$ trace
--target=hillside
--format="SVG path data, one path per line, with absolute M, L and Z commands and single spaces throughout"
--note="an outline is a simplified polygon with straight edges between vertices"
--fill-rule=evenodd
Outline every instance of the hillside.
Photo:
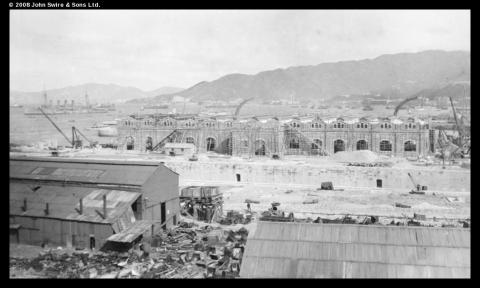
M 416 53 L 405 53 L 380 56 L 376 58 L 357 61 L 347 61 L 332 63 L 325 63 L 313 66 L 301 66 L 262 72 L 255 75 L 230 74 L 210 82 L 201 82 L 190 88 L 170 95 L 175 95 L 190 98 L 194 101 L 213 100 L 229 100 L 254 97 L 261 100 L 286 99 L 291 99 L 292 95 L 297 100 L 308 100 L 329 99 L 338 95 L 388 91 L 394 90 L 399 97 L 448 83 L 449 81 L 470 79 L 470 52 L 462 51 L 453 51 L 449 52 L 436 50 Z
M 155 96 L 161 94 L 172 93 L 177 92 L 182 90 L 182 88 L 170 87 L 164 87 L 151 91 L 144 91 L 134 87 L 126 87 L 113 84 L 108 84 L 88 83 L 83 85 L 71 86 L 59 89 L 46 90 L 47 95 L 49 100 L 52 100 L 56 104 L 58 99 L 62 104 L 65 99 L 69 102 L 73 100 L 77 103 L 85 104 L 85 93 L 88 93 L 90 103 L 115 103 L 124 102 L 128 100 Z M 10 91 L 10 103 L 29 104 L 38 104 L 43 103 L 43 91 L 35 92 Z

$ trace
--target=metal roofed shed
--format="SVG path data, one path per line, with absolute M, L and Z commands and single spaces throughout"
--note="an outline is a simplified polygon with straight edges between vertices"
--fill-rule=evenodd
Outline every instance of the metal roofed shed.
M 194 144 L 190 143 L 166 143 L 162 149 L 165 153 L 170 154 L 168 153 L 173 153 L 173 155 L 185 155 L 189 156 L 193 155 L 196 151 L 196 148 Z
M 239 275 L 244 278 L 470 278 L 470 229 L 460 228 L 437 228 L 429 227 L 329 224 L 258 222 L 255 234 L 249 237 Z
M 110 161 L 31 157 L 10 158 L 10 225 L 21 225 L 16 229 L 10 229 L 10 241 L 38 245 L 49 243 L 54 245 L 90 248 L 100 248 L 105 242 L 107 238 L 139 224 L 141 220 L 150 222 L 154 229 L 168 228 L 176 224 L 176 220 L 179 215 L 178 174 L 174 172 L 160 163 L 125 161 Z

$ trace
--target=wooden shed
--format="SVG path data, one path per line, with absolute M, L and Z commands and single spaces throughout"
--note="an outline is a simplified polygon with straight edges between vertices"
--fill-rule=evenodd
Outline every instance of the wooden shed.
M 100 248 L 110 236 L 120 233 L 140 223 L 143 228 L 147 221 L 152 229 L 166 228 L 176 224 L 179 213 L 178 175 L 160 163 L 124 161 L 109 161 L 28 157 L 10 158 L 10 241 L 37 245 L 46 244 L 87 248 Z

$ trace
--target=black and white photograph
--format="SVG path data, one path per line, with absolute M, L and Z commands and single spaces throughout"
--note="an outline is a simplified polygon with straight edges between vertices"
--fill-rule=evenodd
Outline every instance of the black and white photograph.
M 201 279 L 322 278 L 471 278 L 471 123 L 471 10 L 405 10 L 145 9 L 110 9 L 102 2 L 26 2 L 9 2 L 9 278 Z

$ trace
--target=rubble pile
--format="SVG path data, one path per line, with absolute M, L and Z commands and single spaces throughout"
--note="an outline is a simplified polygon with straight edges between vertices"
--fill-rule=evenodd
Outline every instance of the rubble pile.
M 346 164 L 348 165 L 346 166 L 351 166 L 368 167 L 390 167 L 394 164 L 387 162 L 375 162 L 371 163 L 359 162 L 350 162 Z
M 223 225 L 242 224 L 247 224 L 251 222 L 252 220 L 252 214 L 248 213 L 245 215 L 237 211 L 228 211 L 226 217 L 223 217 L 217 222 Z
M 434 227 L 442 227 L 446 228 L 450 227 L 463 228 L 471 228 L 471 219 L 449 219 L 451 220 L 444 219 L 441 221 L 433 216 L 433 220 L 426 217 L 426 215 L 414 213 L 413 217 L 409 217 L 405 214 L 403 218 L 397 217 L 395 218 L 375 216 L 359 216 L 355 218 L 348 215 L 342 217 L 338 217 L 333 219 L 318 217 L 315 219 L 308 217 L 303 219 L 299 218 L 295 218 L 295 222 L 306 223 L 331 224 L 342 224 L 381 225 L 411 226 Z M 381 217 L 383 221 L 379 221 Z
M 77 251 L 70 253 L 54 250 L 44 252 L 35 258 L 30 260 L 26 259 L 10 258 L 10 267 L 19 269 L 28 270 L 33 274 L 40 275 L 50 278 L 233 278 L 238 277 L 248 231 L 242 228 L 237 231 L 224 230 L 210 226 L 198 227 L 193 223 L 180 222 L 177 228 L 163 231 L 149 239 L 145 238 L 133 248 L 126 252 L 107 252 Z

